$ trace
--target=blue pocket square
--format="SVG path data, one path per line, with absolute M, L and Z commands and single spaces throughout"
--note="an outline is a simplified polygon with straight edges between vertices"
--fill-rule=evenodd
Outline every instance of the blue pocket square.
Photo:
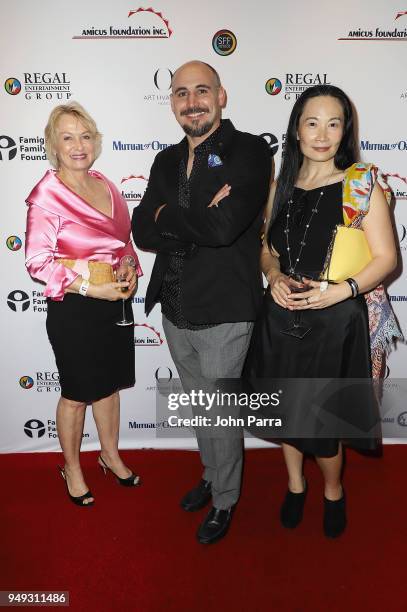
M 208 167 L 214 167 L 223 165 L 223 163 L 221 159 L 218 155 L 210 153 L 208 157 Z

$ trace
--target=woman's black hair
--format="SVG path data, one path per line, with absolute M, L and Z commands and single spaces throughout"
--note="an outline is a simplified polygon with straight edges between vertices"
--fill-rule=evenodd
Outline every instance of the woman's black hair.
M 357 150 L 355 132 L 354 114 L 351 102 L 347 95 L 338 87 L 331 85 L 316 85 L 305 90 L 295 102 L 290 116 L 286 136 L 284 156 L 278 177 L 276 191 L 273 205 L 272 222 L 291 196 L 303 161 L 303 156 L 297 138 L 298 124 L 305 105 L 309 99 L 321 96 L 328 96 L 336 98 L 342 106 L 344 115 L 344 129 L 342 139 L 334 160 L 335 167 L 342 171 L 357 161 Z

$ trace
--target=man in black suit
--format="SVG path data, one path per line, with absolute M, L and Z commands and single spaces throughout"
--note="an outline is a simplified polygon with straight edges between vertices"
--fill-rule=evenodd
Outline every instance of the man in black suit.
M 204 62 L 192 61 L 178 68 L 172 79 L 171 109 L 187 136 L 180 143 L 158 153 L 152 165 L 148 187 L 141 203 L 134 211 L 132 221 L 134 241 L 140 248 L 155 250 L 157 254 L 146 297 L 146 313 L 150 312 L 156 302 L 161 302 L 163 325 L 170 351 L 185 391 L 208 389 L 216 379 L 238 378 L 241 373 L 253 326 L 262 296 L 262 283 L 259 262 L 262 215 L 269 191 L 271 164 L 268 146 L 262 138 L 237 131 L 229 120 L 221 120 L 222 109 L 226 104 L 226 93 L 215 70 Z M 184 496 L 180 504 L 187 512 L 203 508 L 212 498 L 213 506 L 196 534 L 201 543 L 215 542 L 226 534 L 240 491 L 242 464 L 242 439 L 231 436 L 218 438 L 198 435 L 198 443 L 204 468 L 203 477 L 197 486 Z

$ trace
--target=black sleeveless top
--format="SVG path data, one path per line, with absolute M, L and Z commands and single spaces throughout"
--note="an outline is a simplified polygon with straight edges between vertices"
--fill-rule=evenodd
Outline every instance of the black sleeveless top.
M 333 232 L 337 224 L 343 224 L 342 197 L 342 181 L 330 185 L 307 190 L 295 187 L 290 208 L 288 241 L 290 247 L 291 261 L 296 271 L 317 279 L 323 268 L 327 252 L 333 236 Z M 269 242 L 280 256 L 279 260 L 281 271 L 288 274 L 289 266 L 289 261 L 287 249 L 286 228 L 288 203 L 286 203 L 274 221 L 269 233 Z M 298 264 L 295 266 L 297 256 L 298 257 L 307 223 L 310 223 L 305 242 Z M 311 222 L 312 209 L 318 201 L 321 191 L 323 192 L 318 205 L 318 213 L 314 214 Z

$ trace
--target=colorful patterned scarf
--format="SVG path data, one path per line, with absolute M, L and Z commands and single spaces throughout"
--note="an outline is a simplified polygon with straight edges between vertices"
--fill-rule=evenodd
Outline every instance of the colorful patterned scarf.
M 343 182 L 343 216 L 345 226 L 360 228 L 363 218 L 369 212 L 370 199 L 376 180 L 381 187 L 389 205 L 392 197 L 392 192 L 379 169 L 372 164 L 359 163 L 354 164 L 346 170 Z M 367 303 L 371 346 L 372 372 L 373 378 L 378 378 L 382 371 L 384 357 L 390 352 L 392 345 L 396 339 L 403 340 L 403 335 L 400 329 L 382 283 L 374 289 L 364 295 Z

